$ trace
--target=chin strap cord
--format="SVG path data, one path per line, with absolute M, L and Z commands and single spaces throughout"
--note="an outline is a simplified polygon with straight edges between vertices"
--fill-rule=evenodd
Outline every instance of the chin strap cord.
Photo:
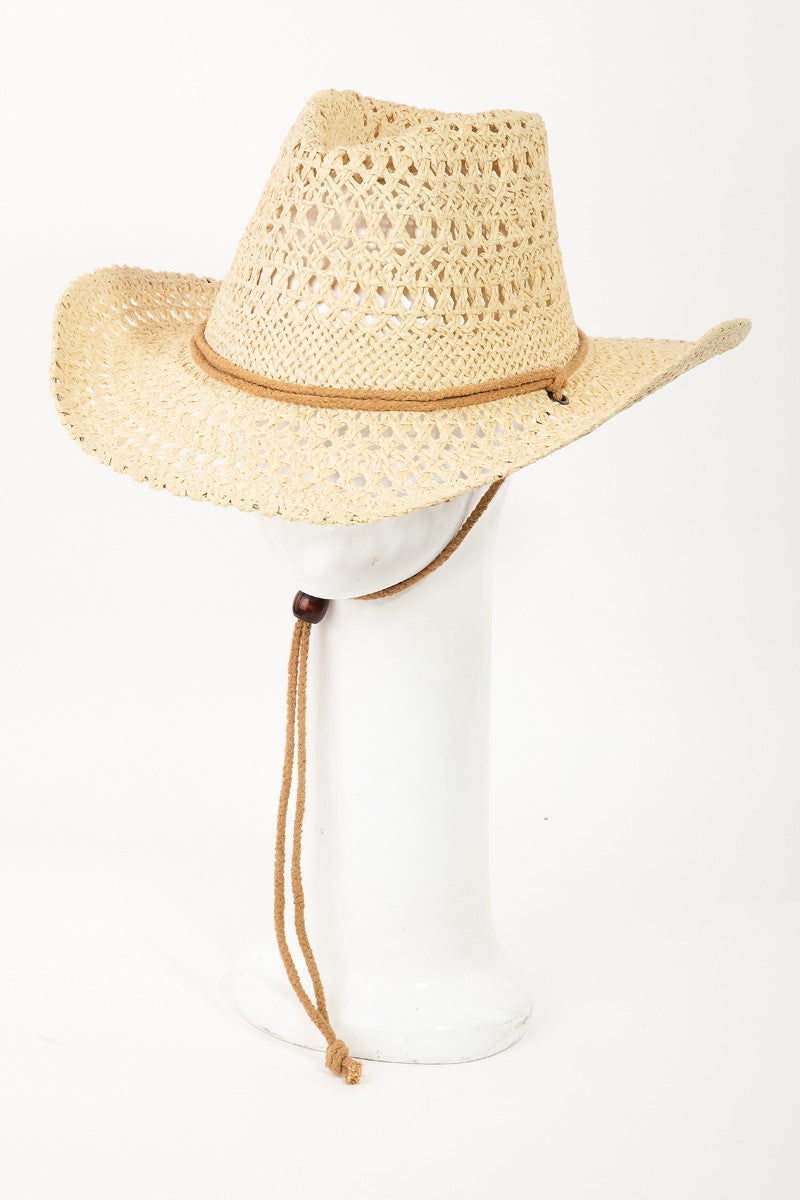
M 274 915 L 276 936 L 283 964 L 291 986 L 310 1019 L 321 1032 L 327 1044 L 325 1061 L 330 1070 L 342 1076 L 347 1084 L 358 1084 L 363 1065 L 351 1057 L 345 1043 L 338 1039 L 329 1019 L 323 985 L 306 929 L 304 892 L 301 871 L 302 832 L 306 797 L 306 710 L 308 654 L 311 626 L 307 618 L 297 618 L 293 631 L 288 671 L 286 735 L 283 769 L 277 821 L 274 886 Z M 286 856 L 288 814 L 295 758 L 297 763 L 297 781 L 293 828 L 290 873 L 295 929 L 302 954 L 311 979 L 314 996 L 313 1000 L 304 987 L 287 941 L 285 921 L 286 896 L 285 891 Z
M 330 1021 L 323 984 L 306 928 L 304 892 L 301 865 L 303 823 L 306 805 L 306 726 L 308 661 L 311 627 L 324 619 L 330 601 L 298 592 L 293 602 L 294 624 L 288 667 L 285 746 L 277 821 L 274 876 L 274 920 L 277 943 L 287 977 L 301 1005 L 326 1042 L 325 1064 L 334 1074 L 341 1075 L 347 1084 L 356 1085 L 362 1077 L 362 1063 L 351 1056 L 347 1045 L 338 1038 Z M 411 577 L 387 588 L 358 597 L 362 600 L 382 599 L 398 594 L 419 582 L 443 565 L 459 547 L 493 500 L 502 485 L 502 479 L 491 485 L 452 539 L 432 562 Z M 312 984 L 313 999 L 304 985 L 288 944 L 286 932 L 286 872 L 289 808 L 296 763 L 296 781 L 290 864 L 290 879 L 296 937 Z

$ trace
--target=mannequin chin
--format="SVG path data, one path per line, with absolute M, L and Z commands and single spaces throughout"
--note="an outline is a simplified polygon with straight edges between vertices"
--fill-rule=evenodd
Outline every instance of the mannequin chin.
M 374 523 L 352 526 L 323 526 L 302 522 L 288 522 L 278 518 L 265 518 L 262 526 L 280 563 L 301 591 L 329 599 L 345 599 L 379 590 L 409 577 L 428 565 L 452 538 L 483 494 L 484 487 L 466 493 L 448 502 L 424 508 L 403 516 Z

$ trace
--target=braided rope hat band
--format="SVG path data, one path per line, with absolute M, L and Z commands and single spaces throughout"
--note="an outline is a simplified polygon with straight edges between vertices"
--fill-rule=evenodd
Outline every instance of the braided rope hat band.
M 379 412 L 427 412 L 466 407 L 506 397 L 526 394 L 543 389 L 557 403 L 569 403 L 563 392 L 567 379 L 579 368 L 588 351 L 588 340 L 581 330 L 577 331 L 579 346 L 569 361 L 564 365 L 502 380 L 485 381 L 468 390 L 444 389 L 429 392 L 356 390 L 316 387 L 283 383 L 265 378 L 239 367 L 214 352 L 205 340 L 205 322 L 193 334 L 190 342 L 192 355 L 196 363 L 210 376 L 232 384 L 257 395 L 312 407 Z
M 313 523 L 351 525 L 399 516 L 498 480 L 579 438 L 682 373 L 739 344 L 751 326 L 741 318 L 718 325 L 696 341 L 584 337 L 575 323 L 559 245 L 544 126 L 538 115 L 519 112 L 445 113 L 375 100 L 350 92 L 323 92 L 312 97 L 289 132 L 224 281 L 116 266 L 82 277 L 67 290 L 57 308 L 51 374 L 60 419 L 84 450 L 123 474 L 182 496 Z

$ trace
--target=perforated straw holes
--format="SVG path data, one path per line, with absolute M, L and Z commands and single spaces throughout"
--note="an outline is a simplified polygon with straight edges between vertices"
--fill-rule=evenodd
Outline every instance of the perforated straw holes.
M 562 408 L 537 388 L 442 411 L 404 400 L 400 411 L 356 411 L 345 404 L 320 409 L 251 392 L 203 371 L 189 349 L 193 331 L 205 323 L 210 346 L 238 367 L 293 385 L 421 392 L 473 388 L 483 382 L 564 366 L 579 344 L 559 252 L 542 119 L 524 113 L 446 114 L 375 101 L 349 93 L 322 93 L 307 104 L 286 141 L 225 281 L 117 267 L 86 275 L 66 290 L 56 315 L 51 379 L 61 420 L 85 450 L 124 474 L 183 496 L 316 523 L 352 524 L 398 516 L 500 478 L 569 443 L 691 367 L 738 344 L 750 326 L 740 319 L 717 327 L 696 342 L 590 338 L 588 354 L 568 379 L 569 404 Z
M 559 254 L 543 127 L 539 118 L 515 114 L 491 114 L 469 121 L 367 100 L 350 93 L 326 93 L 306 108 L 289 136 L 217 299 L 206 333 L 209 344 L 222 357 L 258 375 L 313 386 L 421 390 L 461 386 L 566 363 L 576 349 L 577 335 Z M 245 328 L 240 318 L 243 309 L 254 316 Z

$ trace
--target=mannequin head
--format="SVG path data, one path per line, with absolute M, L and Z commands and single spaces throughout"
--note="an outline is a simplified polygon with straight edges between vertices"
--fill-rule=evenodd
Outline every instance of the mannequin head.
M 486 489 L 480 487 L 446 502 L 418 510 L 403 516 L 374 523 L 351 526 L 324 526 L 301 522 L 288 522 L 278 518 L 265 518 L 262 526 L 282 566 L 299 589 L 312 595 L 332 599 L 350 598 L 381 589 L 411 576 L 431 562 L 456 533 Z

